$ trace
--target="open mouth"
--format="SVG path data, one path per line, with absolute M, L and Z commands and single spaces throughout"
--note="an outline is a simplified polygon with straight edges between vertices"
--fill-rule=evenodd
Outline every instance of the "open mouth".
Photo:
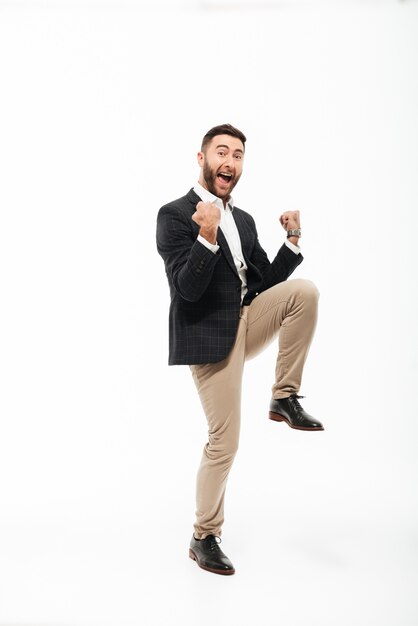
M 223 184 L 229 184 L 232 180 L 232 174 L 225 172 L 221 172 L 217 174 L 217 180 L 219 181 Z

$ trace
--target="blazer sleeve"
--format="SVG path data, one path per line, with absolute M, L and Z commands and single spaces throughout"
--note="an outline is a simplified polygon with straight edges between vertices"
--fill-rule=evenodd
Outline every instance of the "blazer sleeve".
M 166 271 L 170 284 L 183 299 L 192 302 L 198 301 L 204 294 L 211 280 L 214 269 L 220 257 L 220 253 L 214 253 L 197 240 L 197 235 L 189 217 L 179 208 L 174 205 L 166 205 L 159 210 L 157 221 L 157 249 L 164 261 Z
M 251 256 L 251 260 L 258 269 L 262 277 L 262 283 L 261 290 L 263 291 L 275 285 L 288 279 L 299 264 L 303 261 L 302 253 L 296 254 L 284 244 L 280 247 L 274 260 L 270 262 L 266 253 L 259 242 L 255 222 L 251 216 L 252 226 L 256 234 L 256 241 Z

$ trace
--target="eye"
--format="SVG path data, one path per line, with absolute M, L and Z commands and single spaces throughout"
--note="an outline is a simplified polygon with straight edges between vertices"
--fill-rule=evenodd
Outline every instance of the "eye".
M 224 156 L 225 154 L 225 152 L 223 151 L 218 151 L 218 155 L 220 156 Z
M 240 160 L 242 159 L 242 155 L 240 154 L 236 154 L 235 157 L 236 159 Z

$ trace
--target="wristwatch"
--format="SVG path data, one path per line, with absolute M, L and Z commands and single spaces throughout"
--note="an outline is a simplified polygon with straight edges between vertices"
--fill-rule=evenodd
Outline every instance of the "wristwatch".
M 292 236 L 301 237 L 301 230 L 299 227 L 298 229 L 294 229 L 290 230 L 287 231 L 287 238 L 291 237 Z

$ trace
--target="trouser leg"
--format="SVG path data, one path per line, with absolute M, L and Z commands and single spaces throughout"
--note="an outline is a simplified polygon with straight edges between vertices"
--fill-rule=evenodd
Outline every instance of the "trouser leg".
M 238 447 L 240 426 L 241 387 L 245 347 L 245 321 L 240 319 L 236 340 L 231 352 L 226 359 L 218 363 L 190 366 L 192 373 L 208 423 L 208 441 L 204 448 L 197 476 L 196 491 L 196 518 L 194 534 L 197 539 L 201 539 L 210 534 L 221 535 L 224 518 L 224 501 L 227 478 Z
M 210 534 L 221 535 L 224 518 L 224 501 L 227 478 L 238 447 L 240 423 L 241 387 L 244 360 L 252 358 L 264 349 L 275 337 L 279 336 L 279 351 L 276 366 L 275 382 L 272 389 L 274 398 L 283 398 L 299 391 L 303 368 L 316 325 L 318 292 L 312 281 L 293 279 L 279 284 L 260 294 L 248 307 L 244 307 L 234 346 L 227 358 L 219 363 L 190 366 L 208 423 L 209 431 L 208 443 L 204 447 L 201 463 L 198 471 L 196 489 L 196 510 L 195 537 L 201 539 Z
M 317 319 L 318 290 L 311 281 L 302 279 L 293 279 L 278 284 L 257 296 L 246 311 L 247 323 L 246 351 L 245 358 L 249 359 L 254 357 L 268 345 L 275 337 L 279 336 L 279 350 L 276 364 L 275 381 L 272 387 L 273 398 L 284 398 L 299 392 L 304 365 L 314 333 Z

